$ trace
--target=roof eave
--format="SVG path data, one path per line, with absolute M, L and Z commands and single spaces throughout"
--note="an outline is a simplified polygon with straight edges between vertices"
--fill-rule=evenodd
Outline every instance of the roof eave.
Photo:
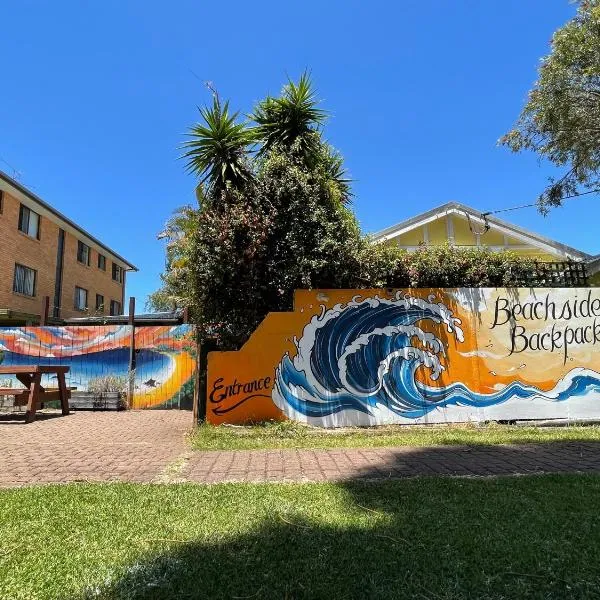
M 373 239 L 377 242 L 390 240 L 398 236 L 450 212 L 465 213 L 478 221 L 483 222 L 482 214 L 467 206 L 457 202 L 449 202 L 373 234 Z M 504 229 L 517 236 L 527 238 L 530 242 L 534 241 L 544 245 L 563 255 L 571 255 L 581 260 L 589 260 L 592 256 L 582 251 L 527 230 L 519 226 L 490 215 L 487 220 L 498 227 Z
M 24 186 L 4 172 L 0 170 L 0 179 L 2 179 L 7 183 L 12 186 L 61 220 L 78 231 L 127 266 L 127 271 L 137 272 L 139 269 L 109 247 L 71 220 Z

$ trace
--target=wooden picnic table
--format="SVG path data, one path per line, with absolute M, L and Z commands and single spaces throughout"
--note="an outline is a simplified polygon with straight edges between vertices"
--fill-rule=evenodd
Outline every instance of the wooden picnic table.
M 27 406 L 25 422 L 29 423 L 35 420 L 36 410 L 45 402 L 60 400 L 63 415 L 69 415 L 69 401 L 71 394 L 70 390 L 66 387 L 65 374 L 70 371 L 68 366 L 35 365 L 0 365 L 0 375 L 14 375 L 24 385 L 26 389 L 12 388 L 0 388 L 0 395 L 14 396 L 16 405 Z M 56 375 L 58 388 L 46 388 L 41 385 L 42 374 Z

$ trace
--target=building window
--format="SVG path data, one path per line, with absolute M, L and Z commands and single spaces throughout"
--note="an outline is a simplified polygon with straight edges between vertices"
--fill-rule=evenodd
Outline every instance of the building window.
M 3 211 L 4 199 L 4 191 L 2 190 L 0 190 L 0 213 L 1 215 Z
M 90 264 L 90 257 L 91 251 L 89 246 L 80 241 L 78 241 L 77 255 L 77 259 L 79 263 L 89 266 Z
M 104 312 L 104 296 L 99 294 L 96 294 L 96 311 Z
M 123 269 L 119 266 L 113 262 L 112 267 L 112 279 L 117 282 L 122 284 L 123 280 Z
M 14 280 L 13 285 L 13 291 L 17 293 L 33 297 L 35 297 L 37 272 L 33 269 L 19 264 L 15 264 Z
M 29 236 L 36 239 L 40 239 L 40 218 L 38 214 L 21 204 L 20 208 L 19 217 L 18 229 Z
M 122 314 L 122 312 L 121 303 L 117 301 L 113 300 L 111 300 L 110 305 L 110 315 L 113 316 L 117 316 Z
M 98 268 L 105 271 L 106 269 L 106 258 L 104 255 L 100 254 L 98 254 L 98 262 L 97 264 Z
M 88 306 L 87 297 L 88 299 L 88 291 L 85 289 L 79 287 L 75 287 L 74 304 L 74 309 L 82 311 L 87 310 Z

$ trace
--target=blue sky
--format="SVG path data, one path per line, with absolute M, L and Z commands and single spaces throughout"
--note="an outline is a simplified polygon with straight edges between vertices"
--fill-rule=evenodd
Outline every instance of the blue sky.
M 0 46 L 4 65 L 0 99 L 0 157 L 20 172 L 19 180 L 139 267 L 140 272 L 129 277 L 128 294 L 137 296 L 139 304 L 156 288 L 164 262 L 163 245 L 155 237 L 174 208 L 193 201 L 194 179 L 185 173 L 178 149 L 186 130 L 198 117 L 197 106 L 211 100 L 201 80 L 210 80 L 234 107 L 248 113 L 256 101 L 268 94 L 276 94 L 288 75 L 295 77 L 309 67 L 330 117 L 326 137 L 342 152 L 355 183 L 355 210 L 365 232 L 374 231 L 453 199 L 487 211 L 534 201 L 553 171 L 531 155 L 514 155 L 495 143 L 517 117 L 554 31 L 574 14 L 575 7 L 566 0 L 492 0 L 304 1 L 206 2 L 179 0 L 173 2 L 143 1 L 22 0 L 3 4 Z M 584 224 L 598 215 L 596 196 L 577 199 L 543 219 L 533 208 L 500 216 L 593 254 L 600 253 L 596 234 Z M 13 172 L 4 161 L 0 169 Z

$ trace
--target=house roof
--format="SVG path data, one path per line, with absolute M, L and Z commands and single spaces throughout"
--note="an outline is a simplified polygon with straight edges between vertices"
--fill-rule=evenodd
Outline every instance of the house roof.
M 595 274 L 600 271 L 600 254 L 590 258 L 587 262 L 587 270 L 589 275 L 591 275 Z
M 129 271 L 138 271 L 137 267 L 132 264 L 113 250 L 100 241 L 70 219 L 61 213 L 39 197 L 30 190 L 4 172 L 0 170 L 0 180 L 4 181 L 57 218 L 99 247 L 125 265 Z
M 486 221 L 493 228 L 518 239 L 542 250 L 560 254 L 566 258 L 581 261 L 590 261 L 594 256 L 584 252 L 498 218 L 492 215 L 485 215 L 471 207 L 457 202 L 449 202 L 375 233 L 373 237 L 376 242 L 387 241 L 448 214 L 458 214 L 469 218 L 478 223 L 482 224 Z

